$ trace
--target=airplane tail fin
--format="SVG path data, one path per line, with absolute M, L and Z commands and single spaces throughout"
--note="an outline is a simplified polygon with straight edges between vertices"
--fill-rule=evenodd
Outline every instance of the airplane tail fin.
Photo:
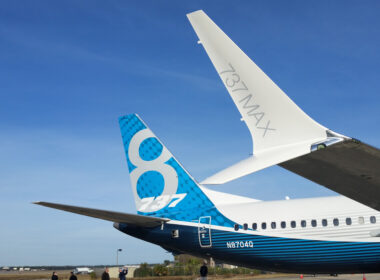
M 176 220 L 187 221 L 197 220 L 202 216 L 213 216 L 220 223 L 225 224 L 224 219 L 218 213 L 210 199 L 205 194 L 195 180 L 182 166 L 173 156 L 169 151 L 140 118 L 137 114 L 131 114 L 119 118 L 119 122 L 128 166 L 130 174 L 131 185 L 134 195 L 135 202 L 138 214 L 159 217 L 163 217 Z

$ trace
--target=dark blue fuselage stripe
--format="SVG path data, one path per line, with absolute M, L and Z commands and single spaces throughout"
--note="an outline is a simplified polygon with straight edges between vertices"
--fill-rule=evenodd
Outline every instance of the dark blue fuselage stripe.
M 276 271 L 314 273 L 339 273 L 380 272 L 380 242 L 360 242 L 330 241 L 264 236 L 253 234 L 246 234 L 239 232 L 211 229 L 211 247 L 201 247 L 200 240 L 205 245 L 210 245 L 209 231 L 204 235 L 203 240 L 198 234 L 198 226 L 190 226 L 170 224 L 166 224 L 162 231 L 159 227 L 151 229 L 135 228 L 120 229 L 124 232 L 150 242 L 160 245 L 169 250 L 188 253 L 205 257 L 211 256 L 225 262 L 244 266 Z M 179 230 L 179 238 L 172 238 L 171 232 L 174 228 Z

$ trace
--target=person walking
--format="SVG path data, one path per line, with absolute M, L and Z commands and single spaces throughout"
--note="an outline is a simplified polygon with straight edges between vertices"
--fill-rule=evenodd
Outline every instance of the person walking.
M 102 275 L 101 279 L 104 280 L 110 280 L 109 271 L 108 267 L 106 267 Z
M 55 271 L 54 271 L 52 275 L 51 280 L 58 280 L 59 279 L 58 276 Z
M 207 263 L 205 260 L 204 262 L 200 269 L 200 280 L 207 280 L 207 276 L 208 272 Z
M 77 278 L 74 273 L 73 271 L 70 272 L 70 276 L 69 280 L 77 280 Z

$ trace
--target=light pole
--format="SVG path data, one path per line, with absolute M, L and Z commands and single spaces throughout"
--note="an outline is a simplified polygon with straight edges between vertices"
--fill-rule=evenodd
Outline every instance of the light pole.
M 116 265 L 118 268 L 118 256 L 119 252 L 123 251 L 121 250 L 123 249 L 117 249 L 116 254 Z

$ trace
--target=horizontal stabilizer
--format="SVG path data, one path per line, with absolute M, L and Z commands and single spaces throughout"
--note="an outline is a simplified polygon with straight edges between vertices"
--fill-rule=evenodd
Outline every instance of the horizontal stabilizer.
M 45 202 L 32 202 L 35 204 L 57 209 L 78 214 L 91 217 L 114 222 L 119 223 L 124 223 L 144 227 L 155 227 L 160 225 L 169 221 L 169 219 L 154 217 L 123 213 L 119 212 L 89 208 L 75 206 L 60 204 Z

